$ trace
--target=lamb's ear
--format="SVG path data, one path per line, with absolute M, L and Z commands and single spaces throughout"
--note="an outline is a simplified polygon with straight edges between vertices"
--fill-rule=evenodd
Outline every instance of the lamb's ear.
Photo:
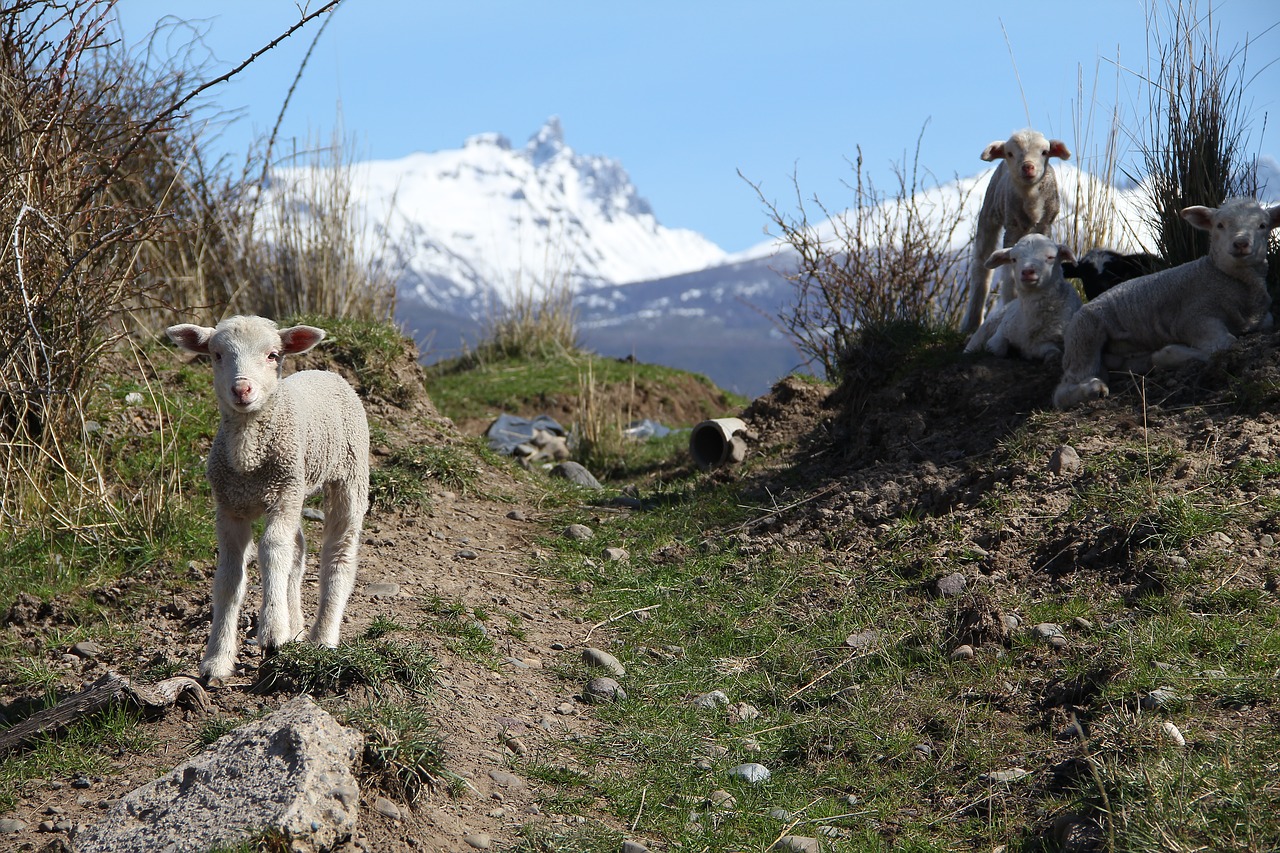
M 1059 244 L 1056 259 L 1064 264 L 1069 263 L 1075 264 L 1076 259 L 1069 247 L 1064 244 Z
M 1181 216 L 1194 227 L 1201 230 L 1211 230 L 1213 226 L 1213 215 L 1216 211 L 1215 209 L 1203 206 L 1197 205 L 1184 208 L 1181 212 Z
M 988 162 L 999 159 L 1002 159 L 1005 155 L 1005 140 L 998 140 L 989 144 L 983 151 L 981 155 L 981 159 Z
M 283 346 L 283 354 L 296 354 L 308 351 L 318 344 L 325 338 L 327 333 L 320 328 L 302 325 L 279 330 Z
M 1280 205 L 1277 205 L 1270 208 L 1266 211 L 1268 215 L 1270 226 L 1272 229 L 1280 227 Z
M 196 353 L 209 354 L 209 342 L 215 331 L 215 328 L 199 326 L 194 324 L 178 324 L 166 328 L 166 334 L 172 342 L 184 349 Z
M 1013 259 L 1009 249 L 1005 248 L 994 252 L 984 261 L 984 266 L 989 269 L 995 269 L 1003 265 L 1012 263 Z
M 1049 157 L 1054 157 L 1066 160 L 1070 159 L 1071 153 L 1064 142 L 1055 138 L 1049 141 Z

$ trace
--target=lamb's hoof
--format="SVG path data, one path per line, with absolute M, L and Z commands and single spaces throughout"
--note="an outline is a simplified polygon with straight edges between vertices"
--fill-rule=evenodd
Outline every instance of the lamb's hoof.
M 1104 398 L 1109 395 L 1109 389 L 1103 381 L 1097 378 L 1093 378 L 1083 383 L 1061 383 L 1054 392 L 1053 401 L 1055 408 L 1062 410 L 1072 408 L 1090 400 Z

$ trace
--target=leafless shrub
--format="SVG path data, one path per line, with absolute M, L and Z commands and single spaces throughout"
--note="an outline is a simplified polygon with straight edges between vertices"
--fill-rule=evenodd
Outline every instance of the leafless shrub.
M 783 213 L 754 186 L 782 240 L 794 251 L 796 268 L 786 276 L 794 285 L 794 301 L 778 316 L 783 330 L 811 362 L 820 365 L 829 379 L 840 379 L 842 358 L 866 329 L 904 322 L 925 325 L 951 325 L 963 300 L 963 281 L 967 246 L 956 243 L 957 234 L 964 234 L 962 214 L 972 188 L 960 182 L 945 187 L 919 166 L 919 137 L 909 172 L 899 163 L 893 169 L 897 185 L 891 195 L 880 192 L 864 172 L 861 147 L 854 163 L 853 203 L 846 211 L 833 215 L 816 196 L 812 200 L 826 222 L 812 223 L 798 184 L 794 177 L 798 214 Z

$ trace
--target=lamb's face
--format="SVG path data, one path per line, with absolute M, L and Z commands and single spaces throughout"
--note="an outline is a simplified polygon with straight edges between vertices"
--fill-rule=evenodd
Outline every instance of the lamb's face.
M 284 344 L 274 324 L 259 318 L 232 317 L 220 323 L 210 339 L 208 350 L 213 363 L 215 392 L 221 405 L 229 411 L 246 414 L 258 411 L 274 391 L 280 379 Z
M 1224 270 L 1236 267 L 1254 267 L 1265 263 L 1270 231 L 1280 225 L 1280 206 L 1268 209 L 1251 199 L 1233 198 L 1228 200 L 1218 209 L 1196 206 L 1183 209 L 1182 216 L 1195 227 L 1210 232 L 1210 257 L 1215 265 Z
M 303 325 L 280 329 L 269 319 L 252 316 L 235 316 L 222 321 L 214 328 L 185 324 L 171 326 L 166 331 L 171 340 L 188 351 L 209 355 L 213 363 L 215 392 L 223 412 L 245 414 L 260 411 L 273 394 L 282 374 L 282 357 L 287 354 L 306 352 L 320 342 L 327 335 L 322 329 Z
M 1021 293 L 1032 293 L 1039 289 L 1054 276 L 1055 267 L 1063 261 L 1074 259 L 1069 249 L 1040 234 L 1029 234 L 1020 239 L 1012 246 L 993 253 L 985 264 L 991 269 L 1007 264 L 1011 266 L 1016 288 Z
M 1013 134 L 1007 141 L 991 143 L 983 152 L 982 159 L 989 162 L 1000 159 L 1004 161 L 1008 174 L 1015 180 L 1028 185 L 1035 184 L 1043 178 L 1048 169 L 1050 157 L 1069 158 L 1070 153 L 1065 144 L 1059 140 L 1050 140 L 1037 131 L 1026 129 Z

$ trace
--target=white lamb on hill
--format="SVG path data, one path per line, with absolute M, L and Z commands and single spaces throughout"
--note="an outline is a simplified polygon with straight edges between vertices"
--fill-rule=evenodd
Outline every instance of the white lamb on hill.
M 369 432 L 365 411 L 354 389 L 336 372 L 304 370 L 282 379 L 283 356 L 308 351 L 326 337 L 323 329 L 302 325 L 279 330 L 271 319 L 235 315 L 212 328 L 189 324 L 173 325 L 165 333 L 183 349 L 212 357 L 220 424 L 208 455 L 207 472 L 216 505 L 218 564 L 214 580 L 211 634 L 199 671 L 208 683 L 219 683 L 234 674 L 238 646 L 237 623 L 244 598 L 253 520 L 266 516 L 257 554 L 263 589 L 257 641 L 266 654 L 300 637 L 305 626 L 300 601 L 306 551 L 301 516 L 304 498 L 323 489 L 325 521 L 319 576 L 319 609 L 308 639 L 331 648 L 338 643 L 343 614 L 355 581 L 359 539 L 369 495 Z
M 968 306 L 961 324 L 961 331 L 972 333 L 979 327 L 984 317 L 991 283 L 991 273 L 985 262 L 998 245 L 1008 248 L 1028 233 L 1046 234 L 1058 215 L 1060 206 L 1056 176 L 1049 158 L 1069 159 L 1071 154 L 1065 143 L 1048 137 L 1028 127 L 1013 134 L 1007 140 L 990 142 L 980 156 L 985 161 L 1000 160 L 989 182 L 978 214 L 969 282 Z M 1014 298 L 1005 287 L 998 301 L 1003 305 Z
M 993 269 L 1006 265 L 1013 266 L 1015 298 L 996 307 L 967 342 L 965 352 L 974 353 L 984 350 L 1001 357 L 1008 355 L 1011 348 L 1026 359 L 1055 360 L 1061 356 L 1064 331 L 1068 323 L 1082 304 L 1080 296 L 1064 277 L 1063 264 L 1075 260 L 1068 247 L 1040 234 L 1027 234 L 1012 246 L 992 253 L 986 262 L 987 267 Z
M 1272 327 L 1271 298 L 1266 288 L 1267 250 L 1271 230 L 1280 225 L 1280 206 L 1265 208 L 1253 199 L 1232 198 L 1217 209 L 1201 206 L 1188 207 L 1180 213 L 1193 227 L 1210 232 L 1209 254 L 1195 261 L 1121 283 L 1086 304 L 1075 316 L 1066 330 L 1062 378 L 1054 393 L 1053 404 L 1063 410 L 1109 394 L 1104 371 L 1110 369 L 1143 373 L 1155 367 L 1166 367 L 1207 358 L 1230 347 L 1239 335 Z

